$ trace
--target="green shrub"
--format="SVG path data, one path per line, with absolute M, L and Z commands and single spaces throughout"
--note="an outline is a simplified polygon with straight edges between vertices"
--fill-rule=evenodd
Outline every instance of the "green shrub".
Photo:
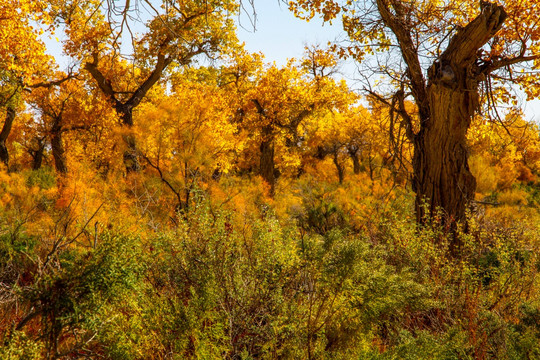
M 45 189 L 46 190 L 51 188 L 56 185 L 56 181 L 55 174 L 53 169 L 49 167 L 43 167 L 37 170 L 30 170 L 26 172 L 26 182 L 27 186 L 37 186 L 41 189 Z

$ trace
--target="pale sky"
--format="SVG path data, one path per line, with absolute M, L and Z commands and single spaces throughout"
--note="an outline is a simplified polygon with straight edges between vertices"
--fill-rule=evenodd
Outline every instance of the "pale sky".
M 270 63 L 275 62 L 279 65 L 284 65 L 288 58 L 299 58 L 303 56 L 305 46 L 318 44 L 324 47 L 329 42 L 345 36 L 340 24 L 329 25 L 316 18 L 309 22 L 295 18 L 285 5 L 278 0 L 259 0 L 255 2 L 256 20 L 256 29 L 254 30 L 250 18 L 247 14 L 251 14 L 251 8 L 246 7 L 247 12 L 243 12 L 239 17 L 238 38 L 245 43 L 246 50 L 253 52 L 263 52 L 266 62 Z M 524 104 L 525 119 L 540 122 L 540 99 Z M 348 80 L 354 78 L 354 64 L 350 62 L 341 66 L 341 72 L 343 77 Z M 61 52 L 60 44 L 49 38 L 46 42 L 50 51 L 58 57 Z M 56 59 L 61 63 L 69 59 Z M 350 80 L 348 84 L 354 88 L 354 84 Z
M 302 58 L 304 46 L 318 44 L 322 46 L 344 34 L 341 27 L 337 25 L 322 24 L 319 19 L 314 19 L 309 22 L 294 17 L 285 5 L 275 0 L 255 1 L 255 10 L 257 14 L 256 30 L 254 31 L 250 19 L 246 13 L 242 13 L 240 17 L 240 25 L 238 29 L 238 37 L 245 42 L 247 51 L 256 52 L 260 51 L 264 53 L 268 62 L 275 62 L 280 65 L 284 65 L 288 57 Z M 250 8 L 245 9 L 250 12 Z
M 298 58 L 302 57 L 305 45 L 321 44 L 324 48 L 327 42 L 339 38 L 344 38 L 344 33 L 339 23 L 332 26 L 327 24 L 323 25 L 319 19 L 314 19 L 309 22 L 295 18 L 285 5 L 276 0 L 260 0 L 255 2 L 255 8 L 257 15 L 256 31 L 255 32 L 249 18 L 245 13 L 240 16 L 240 21 L 244 28 L 238 27 L 238 36 L 245 44 L 247 50 L 251 52 L 262 52 L 265 56 L 267 62 L 275 62 L 279 65 L 285 64 L 286 60 L 293 57 Z M 540 100 L 533 101 L 524 103 L 523 109 L 527 120 L 534 121 L 540 124 Z M 349 63 L 341 67 L 344 78 L 349 79 L 354 77 L 354 65 Z

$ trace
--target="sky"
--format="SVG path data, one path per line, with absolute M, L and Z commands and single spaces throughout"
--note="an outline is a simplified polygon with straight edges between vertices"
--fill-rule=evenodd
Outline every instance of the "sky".
M 325 46 L 328 42 L 344 36 L 344 32 L 339 24 L 332 25 L 324 24 L 318 19 L 314 19 L 308 22 L 294 17 L 284 4 L 280 4 L 279 0 L 261 0 L 255 2 L 255 10 L 257 14 L 256 28 L 255 32 L 249 18 L 245 12 L 240 17 L 240 25 L 238 31 L 238 36 L 245 44 L 247 51 L 264 53 L 267 62 L 275 62 L 279 65 L 284 65 L 289 57 L 302 58 L 304 46 L 318 44 Z M 524 111 L 526 119 L 540 124 L 540 99 L 528 102 L 524 102 L 522 107 Z M 350 63 L 341 67 L 342 76 L 349 81 L 349 86 L 355 87 L 349 79 L 353 79 L 355 66 Z
M 246 49 L 251 52 L 263 52 L 268 63 L 274 62 L 278 65 L 284 65 L 289 58 L 299 58 L 303 56 L 305 46 L 318 44 L 324 47 L 329 42 L 345 36 L 340 24 L 324 24 L 317 17 L 308 22 L 297 18 L 287 9 L 286 5 L 277 0 L 256 0 L 255 5 L 256 19 L 255 30 L 252 23 L 253 18 L 251 14 L 252 10 L 248 5 L 243 13 L 238 17 L 238 38 L 245 43 Z M 524 103 L 523 108 L 527 119 L 540 124 L 540 100 Z M 353 63 L 349 62 L 344 64 L 341 68 L 341 76 L 346 79 L 351 87 L 356 87 L 353 82 L 355 67 Z M 50 39 L 47 43 L 49 50 L 56 54 L 61 53 L 61 45 Z
M 319 44 L 323 46 L 343 34 L 341 27 L 336 25 L 323 24 L 319 19 L 314 19 L 309 22 L 296 18 L 287 8 L 285 4 L 281 3 L 277 0 L 255 1 L 256 21 L 256 30 L 254 31 L 249 17 L 246 12 L 242 13 L 239 20 L 238 33 L 240 40 L 245 42 L 247 50 L 253 52 L 261 51 L 266 55 L 267 61 L 282 65 L 286 63 L 287 58 L 298 58 L 302 57 L 305 45 L 312 45 Z M 247 8 L 247 12 L 251 12 L 251 8 Z

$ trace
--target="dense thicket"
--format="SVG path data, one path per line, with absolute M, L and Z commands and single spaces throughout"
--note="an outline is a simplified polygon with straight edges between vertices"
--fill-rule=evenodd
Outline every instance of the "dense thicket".
M 411 137 L 423 128 L 417 101 L 410 101 L 400 81 L 397 96 L 381 96 L 383 88 L 371 89 L 369 98 L 362 97 L 335 76 L 344 48 L 308 47 L 302 59 L 291 59 L 286 65 L 266 64 L 263 55 L 246 53 L 236 40 L 233 19 L 239 9 L 236 1 L 163 1 L 164 6 L 142 11 L 143 2 L 57 1 L 17 1 L 0 3 L 0 289 L 0 359 L 531 359 L 540 358 L 540 181 L 540 138 L 538 126 L 528 121 L 502 88 L 490 92 L 492 110 L 495 97 L 509 106 L 499 108 L 496 122 L 486 113 L 470 114 L 467 136 L 459 145 L 467 150 L 469 172 L 477 178 L 462 220 L 449 222 L 447 209 L 435 209 L 429 198 L 419 204 L 413 173 L 419 147 Z M 70 68 L 59 71 L 54 58 L 46 54 L 40 30 L 63 35 L 64 52 L 74 61 Z M 304 7 L 335 3 L 298 1 Z M 416 221 L 419 205 L 429 221 Z M 135 24 L 146 32 L 131 36 Z

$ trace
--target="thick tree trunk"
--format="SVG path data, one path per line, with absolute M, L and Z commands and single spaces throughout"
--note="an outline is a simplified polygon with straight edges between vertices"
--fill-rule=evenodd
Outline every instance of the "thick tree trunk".
M 275 184 L 276 180 L 275 175 L 275 164 L 274 157 L 275 153 L 274 144 L 274 137 L 272 133 L 272 126 L 264 126 L 262 133 L 263 139 L 260 146 L 260 165 L 259 170 L 260 174 L 264 181 L 268 184 L 270 188 L 269 194 L 272 198 L 275 193 Z
M 55 119 L 53 126 L 51 130 L 51 144 L 52 154 L 54 159 L 56 171 L 60 174 L 67 174 L 68 170 L 67 166 L 67 162 L 65 154 L 65 150 L 63 145 L 62 132 L 62 128 L 60 124 L 60 119 Z
M 6 115 L 4 124 L 0 133 L 0 160 L 5 164 L 8 169 L 9 167 L 9 155 L 6 144 L 6 141 L 11 131 L 12 126 L 15 118 L 15 109 L 9 105 L 6 110 Z
M 382 19 L 395 35 L 399 44 L 403 59 L 407 65 L 408 86 L 417 105 L 420 122 L 420 131 L 416 134 L 412 133 L 413 123 L 405 108 L 404 93 L 403 87 L 396 95 L 393 104 L 398 104 L 400 114 L 407 124 L 407 135 L 414 142 L 413 175 L 413 188 L 416 193 L 416 210 L 417 220 L 422 223 L 428 220 L 439 211 L 443 213 L 446 224 L 454 231 L 456 222 L 465 220 L 466 209 L 475 194 L 476 182 L 468 167 L 467 158 L 466 134 L 475 111 L 478 107 L 478 82 L 499 66 L 488 60 L 481 60 L 479 51 L 500 29 L 507 16 L 502 6 L 484 1 L 480 1 L 480 14 L 465 26 L 460 28 L 452 34 L 447 47 L 428 70 L 428 83 L 426 83 L 410 22 L 406 17 L 408 12 L 405 2 L 381 0 L 375 0 Z
M 466 211 L 474 197 L 476 186 L 476 180 L 469 170 L 466 137 L 472 118 L 479 107 L 479 83 L 489 70 L 488 66 L 479 66 L 478 51 L 500 28 L 506 17 L 504 9 L 500 6 L 488 3 L 481 3 L 482 10 L 481 14 L 455 35 L 444 52 L 428 71 L 428 84 L 425 97 L 422 101 L 422 109 L 429 109 L 428 113 L 421 113 L 421 131 L 413 137 L 415 146 L 413 164 L 414 169 L 413 188 L 416 193 L 416 209 L 417 219 L 420 223 L 439 212 L 443 213 L 447 225 L 454 229 L 456 222 L 465 221 Z
M 439 211 L 452 223 L 464 220 L 466 210 L 474 196 L 476 185 L 475 179 L 471 173 L 467 162 L 468 156 L 466 136 L 473 114 L 478 102 L 476 89 L 453 89 L 441 83 L 431 85 L 428 89 L 428 97 L 431 111 L 430 115 L 429 126 L 424 127 L 416 137 L 415 144 L 413 166 L 414 170 L 413 189 L 416 193 L 415 207 L 418 222 L 422 222 Z

